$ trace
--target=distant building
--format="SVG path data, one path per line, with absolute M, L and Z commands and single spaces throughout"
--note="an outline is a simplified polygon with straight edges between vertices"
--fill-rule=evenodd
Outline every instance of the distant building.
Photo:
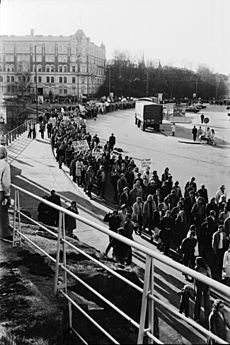
M 74 35 L 68 36 L 50 36 L 35 35 L 32 29 L 29 36 L 0 36 L 0 90 L 3 95 L 31 95 L 35 97 L 37 88 L 38 96 L 74 96 L 79 99 L 84 95 L 94 95 L 105 80 L 105 46 L 102 44 L 98 46 L 91 42 L 89 37 L 86 37 L 82 30 L 78 30 Z

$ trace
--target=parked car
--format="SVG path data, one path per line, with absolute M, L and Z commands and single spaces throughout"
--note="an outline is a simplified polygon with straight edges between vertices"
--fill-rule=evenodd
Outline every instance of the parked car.
M 195 107 L 199 109 L 205 109 L 206 107 L 206 106 L 200 103 L 196 103 L 198 104 L 195 104 Z
M 196 113 L 200 111 L 200 109 L 193 105 L 186 107 L 186 112 L 192 112 Z

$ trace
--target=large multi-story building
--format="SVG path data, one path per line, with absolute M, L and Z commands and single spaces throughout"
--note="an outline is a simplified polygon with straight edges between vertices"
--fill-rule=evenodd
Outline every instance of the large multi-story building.
M 91 42 L 89 37 L 86 37 L 82 30 L 78 30 L 74 35 L 68 36 L 50 36 L 35 35 L 32 29 L 29 36 L 0 36 L 0 91 L 5 95 L 24 95 L 28 94 L 46 96 L 74 96 L 79 99 L 84 95 L 94 95 L 105 80 L 105 46 L 102 44 L 98 46 Z

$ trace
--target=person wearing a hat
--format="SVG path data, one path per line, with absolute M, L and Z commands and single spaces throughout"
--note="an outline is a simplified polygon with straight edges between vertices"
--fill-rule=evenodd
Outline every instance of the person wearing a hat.
M 230 325 L 224 314 L 224 303 L 220 299 L 216 299 L 213 303 L 211 312 L 209 316 L 209 331 L 210 331 L 217 336 L 226 341 L 227 339 L 227 326 L 229 329 Z M 211 345 L 218 344 L 218 342 L 209 336 L 208 339 L 207 343 Z
M 216 193 L 216 196 L 215 196 L 217 204 L 219 204 L 220 200 L 221 202 L 221 197 L 224 196 L 225 196 L 225 199 L 227 199 L 227 196 L 225 190 L 225 186 L 223 185 L 221 185 L 219 189 Z
M 0 238 L 3 239 L 12 239 L 12 236 L 9 230 L 8 206 L 10 203 L 10 166 L 8 162 L 7 161 L 7 149 L 3 146 L 0 145 L 0 174 L 1 178 L 0 183 Z

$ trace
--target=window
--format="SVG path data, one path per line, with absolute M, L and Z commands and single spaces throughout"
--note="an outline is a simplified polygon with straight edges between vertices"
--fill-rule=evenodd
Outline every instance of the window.
M 38 68 L 38 72 L 42 72 L 42 67 L 40 65 Z
M 50 72 L 50 67 L 48 66 L 46 66 L 46 72 Z
M 64 89 L 64 94 L 67 94 L 67 89 Z
M 54 72 L 54 67 L 55 66 L 51 65 L 51 72 Z
M 72 77 L 72 83 L 75 83 L 76 82 L 76 78 L 74 77 Z
M 14 82 L 14 76 L 11 76 L 11 82 Z
M 10 92 L 10 86 L 7 86 L 7 92 Z
M 8 66 L 7 71 L 8 72 L 10 72 L 10 68 Z
M 11 77 L 7 76 L 7 82 L 10 82 L 10 78 Z
M 62 89 L 59 89 L 59 93 L 62 94 Z
M 59 83 L 62 83 L 62 77 L 59 77 Z
M 0 82 L 3 82 L 3 78 L 4 77 L 0 76 Z
M 64 72 L 67 72 L 67 66 L 64 66 Z
M 54 83 L 54 77 L 51 77 L 51 83 Z
M 62 72 L 62 66 L 59 66 L 59 72 Z
M 67 83 L 67 77 L 64 77 L 64 83 Z
M 50 83 L 50 77 L 48 75 L 46 78 L 46 82 L 49 83 Z
M 35 75 L 34 80 L 35 84 L 37 79 Z
M 73 72 L 77 71 L 75 70 L 75 66 L 72 66 L 72 72 Z
M 38 80 L 38 82 L 41 83 L 42 81 L 42 79 L 39 75 Z

